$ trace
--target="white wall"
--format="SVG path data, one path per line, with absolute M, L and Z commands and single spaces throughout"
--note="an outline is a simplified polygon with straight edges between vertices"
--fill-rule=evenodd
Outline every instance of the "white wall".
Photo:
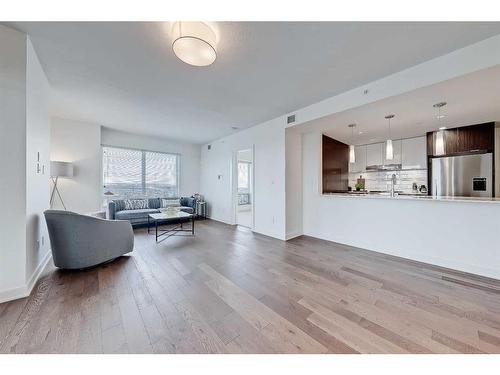
M 69 179 L 59 179 L 58 188 L 68 210 L 80 213 L 88 213 L 103 209 L 101 166 L 102 162 L 101 149 L 101 129 L 100 125 L 57 118 L 52 118 L 51 123 L 51 134 L 50 159 L 54 161 L 74 162 L 74 177 Z M 63 209 L 56 193 L 53 205 L 53 209 Z
M 320 156 L 321 134 L 312 133 L 303 135 L 303 228 L 304 234 L 327 240 L 415 260 L 500 279 L 500 253 L 497 248 L 500 243 L 500 203 L 454 202 L 377 199 L 325 196 L 320 195 Z
M 285 239 L 285 140 L 284 117 L 280 117 L 234 134 L 211 143 L 211 150 L 207 150 L 207 145 L 202 145 L 201 158 L 201 192 L 205 197 L 208 204 L 209 216 L 213 219 L 228 223 L 234 224 L 234 212 L 232 192 L 233 163 L 236 159 L 237 151 L 254 147 L 254 231 L 260 233 L 282 239 Z
M 25 110 L 26 100 L 26 35 L 4 26 L 0 25 L 0 140 L 0 163 L 1 167 L 0 176 L 0 205 L 4 214 L 0 215 L 0 296 L 8 291 L 23 287 L 25 282 L 26 246 L 26 233 L 25 224 L 26 206 L 26 114 Z M 6 294 L 4 298 L 9 298 Z
M 296 122 L 288 126 L 296 126 L 312 120 L 353 108 L 434 84 L 500 64 L 500 34 L 444 55 L 374 81 L 368 82 L 364 85 L 292 112 L 296 115 Z M 366 89 L 368 93 L 364 94 Z
M 28 37 L 27 48 L 26 123 L 26 246 L 27 253 L 26 264 L 26 282 L 29 284 L 34 282 L 33 278 L 42 270 L 38 268 L 43 266 L 50 252 L 50 243 L 47 228 L 43 214 L 45 210 L 49 208 L 49 187 L 48 183 L 49 173 L 50 128 L 49 106 L 50 86 L 29 38 Z
M 189 196 L 200 191 L 200 146 L 193 144 L 174 141 L 162 138 L 139 135 L 110 129 L 106 128 L 102 128 L 101 141 L 103 145 L 140 149 L 154 151 L 176 153 L 181 155 L 180 176 L 180 196 Z
M 4 213 L 0 218 L 0 302 L 28 295 L 49 259 L 49 244 L 43 212 L 47 207 L 48 199 L 47 175 L 42 172 L 47 169 L 48 158 L 49 130 L 48 107 L 50 87 L 30 40 L 25 34 L 4 26 L 0 25 L 0 156 L 1 164 L 0 205 Z M 43 236 L 44 244 L 40 243 Z
M 286 239 L 290 239 L 302 234 L 302 160 L 302 143 L 301 134 L 297 128 L 288 128 L 286 131 Z

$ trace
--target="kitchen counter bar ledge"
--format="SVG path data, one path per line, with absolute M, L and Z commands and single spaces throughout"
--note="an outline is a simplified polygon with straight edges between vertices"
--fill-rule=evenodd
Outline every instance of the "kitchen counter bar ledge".
M 420 196 L 414 195 L 399 195 L 392 197 L 386 194 L 371 194 L 349 193 L 325 193 L 321 195 L 331 197 L 347 198 L 362 199 L 378 199 L 401 200 L 424 201 L 458 202 L 475 203 L 491 203 L 500 204 L 500 198 L 482 197 L 466 197 L 444 196 L 438 196 L 440 197 L 424 195 Z

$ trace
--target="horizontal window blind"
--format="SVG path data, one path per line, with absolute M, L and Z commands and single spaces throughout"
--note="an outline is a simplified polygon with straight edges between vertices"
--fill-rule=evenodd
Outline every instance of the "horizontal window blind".
M 173 154 L 140 150 L 103 146 L 103 177 L 104 189 L 110 191 L 119 197 L 179 197 L 178 173 L 179 165 L 179 155 Z

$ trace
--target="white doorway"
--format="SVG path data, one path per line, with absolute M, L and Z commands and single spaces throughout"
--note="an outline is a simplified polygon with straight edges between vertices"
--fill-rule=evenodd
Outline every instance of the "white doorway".
M 254 198 L 253 179 L 254 172 L 253 163 L 253 149 L 245 149 L 237 152 L 236 159 L 236 182 L 235 213 L 235 223 L 240 226 L 253 229 Z

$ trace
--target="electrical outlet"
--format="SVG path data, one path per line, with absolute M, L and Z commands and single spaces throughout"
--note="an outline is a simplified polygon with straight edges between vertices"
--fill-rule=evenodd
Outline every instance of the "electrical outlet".
M 36 249 L 39 250 L 40 248 L 40 242 L 38 239 L 36 242 Z

